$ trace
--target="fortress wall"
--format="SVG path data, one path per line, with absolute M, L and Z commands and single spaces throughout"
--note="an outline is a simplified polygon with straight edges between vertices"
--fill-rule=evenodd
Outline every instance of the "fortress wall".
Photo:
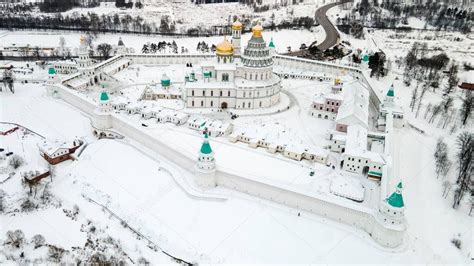
M 404 231 L 384 227 L 382 223 L 377 220 L 376 214 L 362 210 L 358 210 L 347 207 L 318 198 L 306 195 L 290 190 L 261 182 L 230 173 L 217 170 L 215 176 L 217 185 L 224 187 L 277 203 L 300 210 L 307 211 L 320 216 L 355 227 L 364 231 L 370 235 L 376 242 L 383 246 L 390 247 L 398 247 L 403 241 Z
M 354 209 L 318 198 L 309 196 L 301 193 L 284 188 L 261 182 L 231 173 L 218 170 L 215 172 L 216 184 L 234 190 L 301 210 L 307 211 L 352 226 L 354 226 L 366 232 L 382 246 L 391 247 L 399 246 L 403 242 L 404 234 L 404 230 L 386 227 L 378 219 L 377 210 L 374 214 L 370 211 Z M 122 117 L 112 114 L 110 117 L 113 126 L 113 130 L 117 131 L 145 146 L 153 151 L 164 155 L 174 163 L 188 170 L 194 169 L 196 159 L 191 155 L 174 147 L 164 142 Z M 88 99 L 83 95 L 64 86 L 58 86 L 62 98 L 67 102 L 79 108 L 80 110 L 93 117 L 93 112 L 96 107 L 96 103 Z M 134 62 L 152 62 L 156 64 L 164 62 L 169 62 L 178 63 L 178 61 L 188 62 L 190 57 L 185 57 L 178 59 L 173 57 L 164 59 L 137 58 Z M 289 60 L 285 63 L 292 64 L 296 67 L 301 63 L 307 67 L 309 62 Z M 320 64 L 316 63 L 311 68 L 327 68 L 328 64 Z M 335 67 L 328 67 L 335 71 Z
M 93 117 L 93 111 L 95 110 L 97 103 L 96 103 L 77 92 L 73 90 L 69 89 L 62 85 L 58 85 L 56 86 L 55 86 L 58 90 L 60 97 L 68 103 L 74 106 L 79 109 L 83 112 L 87 114 L 91 117 Z

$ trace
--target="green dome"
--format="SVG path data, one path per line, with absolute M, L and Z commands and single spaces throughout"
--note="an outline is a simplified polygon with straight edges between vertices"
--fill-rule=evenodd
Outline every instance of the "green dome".
M 205 71 L 204 73 L 204 77 L 209 78 L 210 76 L 210 72 L 209 71 Z
M 369 57 L 366 53 L 362 58 L 362 59 L 364 62 L 368 62 L 369 61 Z
M 165 74 L 164 73 L 161 79 L 161 85 L 164 86 L 170 86 L 171 82 L 169 77 Z
M 394 97 L 394 89 L 393 84 L 392 84 L 389 89 L 387 93 L 387 96 L 392 97 Z
M 212 150 L 208 140 L 208 136 L 207 131 L 204 135 L 204 140 L 200 150 L 201 153 L 206 154 L 211 154 L 212 152 Z
M 56 73 L 56 71 L 54 67 L 50 66 L 48 70 L 48 74 L 51 75 L 55 75 Z
M 108 101 L 109 99 L 107 92 L 106 93 L 105 89 L 101 92 L 100 99 L 102 101 Z
M 274 41 L 273 43 L 273 38 L 271 38 L 269 45 L 270 48 L 275 48 Z
M 393 207 L 400 208 L 404 207 L 404 203 L 402 194 L 401 193 L 402 188 L 402 184 L 400 181 L 399 184 L 398 184 L 395 192 L 394 192 L 386 199 L 387 203 Z

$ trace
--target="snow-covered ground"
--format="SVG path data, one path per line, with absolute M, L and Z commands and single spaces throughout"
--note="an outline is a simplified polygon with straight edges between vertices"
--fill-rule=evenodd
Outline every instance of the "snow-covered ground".
M 81 193 L 106 206 L 169 252 L 192 257 L 204 262 L 246 263 L 250 262 L 273 263 L 283 262 L 292 263 L 326 262 L 333 263 L 467 263 L 470 241 L 471 222 L 468 216 L 459 210 L 452 210 L 448 201 L 441 198 L 440 184 L 435 177 L 431 161 L 435 137 L 423 135 L 409 129 L 403 129 L 396 134 L 402 148 L 399 155 L 400 175 L 404 178 L 408 226 L 407 244 L 402 250 L 388 251 L 381 249 L 365 233 L 304 212 L 299 218 L 295 210 L 223 189 L 218 189 L 219 193 L 227 197 L 227 201 L 219 202 L 190 199 L 167 173 L 158 171 L 159 167 L 182 173 L 161 155 L 146 156 L 138 149 L 126 142 L 105 140 L 91 142 L 77 161 L 64 163 L 58 166 L 53 182 L 49 186 L 53 195 L 63 203 L 59 210 L 52 206 L 35 212 L 2 215 L 2 229 L 0 237 L 4 238 L 5 231 L 21 228 L 28 239 L 39 233 L 44 235 L 47 242 L 68 249 L 74 246 L 83 246 L 88 233 L 80 231 L 80 226 L 90 219 L 107 234 L 119 239 L 125 251 L 134 259 L 143 256 L 153 262 L 169 262 L 168 258 L 161 253 L 151 251 L 142 240 L 138 240 L 114 218 L 86 200 Z M 1 121 L 14 120 L 50 138 L 71 138 L 75 136 L 90 136 L 90 127 L 88 119 L 75 109 L 61 101 L 46 97 L 44 87 L 37 85 L 18 85 L 16 95 L 2 92 L 1 102 L 2 108 Z M 15 199 L 26 193 L 17 176 L 1 186 L 8 193 L 7 204 L 15 207 Z M 199 146 L 199 136 L 192 142 L 184 141 L 177 134 L 163 129 L 160 136 L 180 139 L 190 152 L 196 151 Z M 211 140 L 218 161 L 225 163 L 225 148 L 220 142 Z M 61 209 L 71 209 L 74 204 L 79 205 L 80 213 L 77 221 L 69 219 Z M 449 241 L 459 233 L 462 237 L 463 247 L 460 252 Z M 2 145 L 19 145 L 20 140 L 14 140 L 15 134 L 2 138 Z M 38 150 L 31 146 L 24 150 L 32 159 Z M 284 167 L 295 176 L 306 171 L 294 169 Z M 237 158 L 251 155 L 245 147 Z M 268 242 L 269 235 L 282 241 Z M 404 98 L 406 93 L 400 89 L 398 98 Z
M 73 51 L 79 47 L 79 40 L 82 33 L 65 32 L 51 31 L 47 32 L 29 31 L 0 31 L 0 47 L 20 46 L 41 47 L 59 47 L 59 40 L 62 35 L 65 40 L 65 46 Z M 196 53 L 196 49 L 198 42 L 205 41 L 209 46 L 216 45 L 223 40 L 223 36 L 193 38 L 189 37 L 175 37 L 155 35 L 155 36 L 146 35 L 116 34 L 98 34 L 93 43 L 97 45 L 102 43 L 117 44 L 120 36 L 126 46 L 135 49 L 136 52 L 140 53 L 144 44 L 149 43 L 157 43 L 161 41 L 171 42 L 175 40 L 179 48 L 180 52 L 182 47 L 187 48 L 190 53 Z M 268 44 L 272 38 L 276 47 L 276 51 L 283 53 L 287 51 L 287 47 L 290 46 L 292 50 L 297 50 L 303 42 L 309 46 L 313 41 L 322 42 L 325 37 L 325 33 L 321 26 L 315 26 L 311 31 L 307 30 L 286 30 L 274 31 L 266 30 L 263 36 Z M 251 37 L 251 33 L 244 33 L 241 40 L 243 47 Z M 9 52 L 5 52 L 4 55 L 9 55 Z
M 15 84 L 16 93 L 0 92 L 0 122 L 16 122 L 48 138 L 70 139 L 80 135 L 90 142 L 78 160 L 66 162 L 57 166 L 53 180 L 48 186 L 55 203 L 31 212 L 15 211 L 26 197 L 27 188 L 22 186 L 18 175 L 0 185 L 0 189 L 6 193 L 7 213 L 0 213 L 0 242 L 5 241 L 5 231 L 21 229 L 29 240 L 35 233 L 44 235 L 47 243 L 69 249 L 68 261 L 79 254 L 73 247 L 83 247 L 90 235 L 89 219 L 103 237 L 111 236 L 120 241 L 123 251 L 135 262 L 142 256 L 154 264 L 172 262 L 165 254 L 148 249 L 146 240 L 139 239 L 102 208 L 86 199 L 90 198 L 104 205 L 165 250 L 178 257 L 191 258 L 202 263 L 318 263 L 403 264 L 469 264 L 472 256 L 472 217 L 467 216 L 468 196 L 457 210 L 451 208 L 451 194 L 446 200 L 442 196 L 441 178 L 436 178 L 433 156 L 436 140 L 442 135 L 450 148 L 450 156 L 454 158 L 456 137 L 460 130 L 450 134 L 450 129 L 441 129 L 412 113 L 409 107 L 412 85 L 409 89 L 403 85 L 399 76 L 400 70 L 393 67 L 394 73 L 373 82 L 381 91 L 394 82 L 396 99 L 404 108 L 407 122 L 423 130 L 424 135 L 408 127 L 395 131 L 395 146 L 399 147 L 394 154 L 396 178 L 390 181 L 393 188 L 399 177 L 404 183 L 405 214 L 408 226 L 406 243 L 401 249 L 387 250 L 375 244 L 369 236 L 359 230 L 303 212 L 300 217 L 296 210 L 221 188 L 215 190 L 224 200 L 195 199 L 186 194 L 171 175 L 180 175 L 192 179 L 189 172 L 169 162 L 163 154 L 150 154 L 146 148 L 129 141 L 95 140 L 91 135 L 90 120 L 75 108 L 63 102 L 46 96 L 45 87 L 40 84 Z M 291 161 L 278 155 L 271 155 L 261 149 L 252 149 L 241 143 L 233 144 L 222 138 L 215 138 L 210 141 L 220 166 L 251 176 L 272 176 L 273 182 L 291 183 L 315 194 L 319 190 L 327 191 L 332 184 L 339 193 L 369 194 L 355 183 L 333 182 L 328 178 L 335 172 L 322 165 Z M 252 125 L 279 125 L 274 127 L 287 129 L 298 140 L 321 146 L 325 144 L 324 134 L 332 122 L 310 117 L 307 112 L 313 95 L 328 89 L 328 84 L 297 80 L 283 80 L 284 89 L 294 97 L 294 106 L 287 111 L 266 116 L 242 116 L 235 120 L 236 127 L 248 127 Z M 342 34 L 354 47 L 364 49 L 373 44 L 380 46 L 392 61 L 395 56 L 404 56 L 414 40 L 411 35 L 393 40 L 393 32 L 376 31 L 365 40 L 354 40 Z M 188 153 L 197 153 L 201 139 L 198 133 L 171 125 L 153 125 L 146 129 L 165 140 L 176 144 L 176 148 Z M 34 38 L 24 32 L 0 33 L 1 44 L 7 46 L 13 43 L 49 46 L 58 46 L 60 35 L 64 35 L 68 46 L 77 47 L 80 34 L 36 33 Z M 0 136 L 0 147 L 6 147 L 27 159 L 27 167 L 38 167 L 44 164 L 35 145 L 40 138 L 29 134 L 25 139 L 19 131 L 7 136 Z M 472 62 L 472 41 L 451 42 L 453 36 L 447 36 L 427 41 L 431 47 L 438 46 L 459 62 Z M 299 44 L 320 37 L 306 31 L 265 32 L 267 42 L 273 36 L 277 46 L 284 50 L 286 46 L 299 47 Z M 178 46 L 187 46 L 191 52 L 201 40 L 216 44 L 221 38 L 177 39 Z M 123 37 L 125 44 L 140 50 L 144 42 L 157 41 L 145 36 L 128 36 Z M 28 243 L 23 250 L 28 259 L 45 258 L 48 249 L 34 249 Z M 15 263 L 7 260 L 6 254 L 20 255 L 20 250 L 3 246 L 0 250 L 0 263 Z M 122 81 L 132 84 L 138 81 L 133 77 L 138 69 L 130 69 L 117 74 Z M 436 103 L 442 99 L 440 90 L 436 94 L 428 90 L 424 101 Z M 115 43 L 119 37 L 114 35 L 100 35 L 96 43 L 105 42 Z M 75 204 L 79 207 L 79 214 L 75 221 L 62 210 L 71 210 Z M 153 68 L 140 67 L 140 77 L 152 77 Z M 454 238 L 460 238 L 462 245 L 459 250 L 450 242 Z M 309 178 L 310 168 L 316 168 L 316 176 Z M 447 178 L 453 182 L 455 166 Z M 109 245 L 107 253 L 112 254 L 117 251 Z M 130 116 L 131 121 L 142 121 L 136 116 Z M 243 168 L 250 161 L 256 163 Z M 132 86 L 129 90 L 138 90 Z

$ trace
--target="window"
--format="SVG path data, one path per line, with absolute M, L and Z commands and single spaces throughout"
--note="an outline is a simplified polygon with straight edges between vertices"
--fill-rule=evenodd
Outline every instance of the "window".
M 230 91 L 228 91 L 228 97 L 230 97 Z
M 223 92 L 221 90 L 220 92 L 220 96 L 222 97 L 223 96 Z
M 205 92 L 204 89 L 202 95 L 205 96 Z
M 201 107 L 205 106 L 204 105 L 204 102 L 202 100 L 201 102 Z
M 226 81 L 225 82 L 229 81 L 229 74 L 227 73 L 223 73 L 222 76 L 222 81 Z
M 211 98 L 213 95 L 213 91 L 211 91 Z
M 251 103 L 249 101 L 248 106 L 249 109 L 251 107 Z
M 211 101 L 210 104 L 211 107 L 213 107 L 213 101 Z
M 246 96 L 246 92 L 243 92 L 243 98 L 247 97 Z

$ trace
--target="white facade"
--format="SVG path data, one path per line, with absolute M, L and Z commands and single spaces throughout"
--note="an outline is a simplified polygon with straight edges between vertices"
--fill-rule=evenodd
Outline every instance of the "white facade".
M 253 28 L 253 35 L 241 56 L 240 51 L 240 40 L 241 30 L 233 28 L 233 36 L 232 43 L 225 40 L 217 46 L 216 54 L 216 58 L 211 61 L 201 63 L 201 73 L 197 73 L 197 79 L 189 81 L 185 84 L 186 92 L 186 104 L 188 108 L 225 108 L 247 109 L 264 108 L 272 106 L 278 103 L 280 98 L 281 84 L 281 80 L 277 75 L 273 73 L 273 58 L 261 34 L 264 29 L 258 25 Z
M 98 106 L 94 112 L 93 126 L 98 130 L 106 130 L 111 128 L 112 126 L 110 113 L 111 114 L 113 110 L 113 107 L 107 94 L 104 88 L 103 90 L 100 97 Z
M 196 181 L 198 185 L 204 188 L 209 188 L 214 187 L 217 185 L 215 177 L 216 167 L 216 163 L 214 158 L 214 154 L 209 143 L 207 132 L 206 131 L 204 138 L 198 157 L 195 167 Z

